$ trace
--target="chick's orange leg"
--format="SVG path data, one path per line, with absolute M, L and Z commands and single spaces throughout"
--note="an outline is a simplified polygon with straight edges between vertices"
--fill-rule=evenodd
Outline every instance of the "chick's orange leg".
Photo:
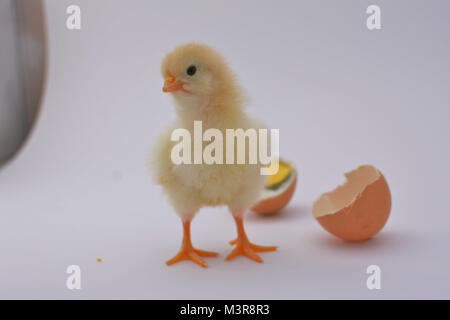
M 263 263 L 263 260 L 255 252 L 272 251 L 277 250 L 277 246 L 263 246 L 252 244 L 248 239 L 243 225 L 243 221 L 242 217 L 233 214 L 236 224 L 238 238 L 230 242 L 230 244 L 236 244 L 236 247 L 232 251 L 226 258 L 226 260 L 230 260 L 240 255 L 244 255 L 257 262 Z
M 176 256 L 166 262 L 167 265 L 171 265 L 184 260 L 190 260 L 196 263 L 205 268 L 207 267 L 206 262 L 200 257 L 214 257 L 218 256 L 218 253 L 196 249 L 192 245 L 190 233 L 190 227 L 191 219 L 187 220 L 183 220 L 183 238 L 181 247 L 179 251 Z

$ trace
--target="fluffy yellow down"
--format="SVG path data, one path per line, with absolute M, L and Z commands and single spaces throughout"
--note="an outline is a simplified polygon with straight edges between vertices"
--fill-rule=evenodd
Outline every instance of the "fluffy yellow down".
M 223 57 L 216 51 L 209 46 L 193 43 L 178 47 L 168 54 L 163 61 L 161 71 L 164 78 L 170 74 L 185 83 L 184 88 L 190 92 L 178 91 L 170 94 L 174 97 L 177 120 L 159 135 L 151 152 L 150 166 L 153 173 L 154 180 L 163 187 L 171 203 L 178 214 L 182 216 L 194 215 L 202 206 L 226 205 L 232 210 L 244 211 L 255 203 L 264 187 L 265 177 L 260 174 L 260 165 L 238 164 L 209 165 L 205 164 L 190 164 L 174 165 L 170 158 L 172 146 L 178 142 L 171 142 L 170 138 L 173 130 L 177 128 L 184 128 L 190 131 L 193 139 L 193 120 L 202 120 L 203 132 L 209 128 L 218 128 L 225 138 L 225 129 L 233 129 L 264 128 L 259 122 L 247 116 L 243 109 L 244 100 L 241 89 Z M 196 75 L 192 77 L 188 76 L 185 70 L 192 64 L 196 65 L 198 70 Z

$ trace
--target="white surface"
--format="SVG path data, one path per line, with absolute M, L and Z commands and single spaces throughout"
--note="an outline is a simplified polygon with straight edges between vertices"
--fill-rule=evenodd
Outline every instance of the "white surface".
M 321 2 L 320 7 L 316 2 L 268 1 L 189 1 L 47 1 L 50 49 L 49 80 L 42 113 L 33 136 L 19 157 L 0 172 L 0 298 L 286 298 L 450 298 L 449 213 L 447 206 L 450 156 L 448 145 L 450 115 L 448 85 L 450 79 L 448 2 L 377 1 L 382 8 L 382 31 L 368 31 L 365 26 L 365 8 L 372 2 Z M 188 261 L 168 268 L 163 262 L 177 252 L 181 237 L 181 225 L 158 187 L 152 185 L 145 166 L 147 150 L 157 132 L 174 117 L 169 95 L 162 94 L 159 64 L 164 54 L 174 46 L 189 40 L 204 41 L 217 47 L 229 60 L 251 98 L 250 112 L 280 131 L 281 155 L 295 163 L 299 170 L 299 187 L 289 207 L 277 216 L 264 218 L 249 214 L 246 225 L 251 240 L 260 244 L 280 245 L 279 252 L 261 254 L 266 263 L 259 265 L 243 257 L 227 263 L 222 259 L 232 248 L 226 243 L 235 236 L 233 221 L 224 208 L 202 210 L 193 223 L 193 243 L 200 248 L 220 251 L 221 258 L 208 260 L 210 267 L 205 270 Z M 343 182 L 343 173 L 363 163 L 373 164 L 384 173 L 392 190 L 393 206 L 390 219 L 383 232 L 370 241 L 359 244 L 344 243 L 326 233 L 311 216 L 311 203 L 317 196 Z M 66 6 L 80 3 L 83 18 L 81 31 L 70 31 L 65 28 Z M 71 291 L 66 288 L 66 266 L 76 264 L 82 268 L 82 289 Z M 382 290 L 366 289 L 366 266 L 378 264 L 382 271 Z

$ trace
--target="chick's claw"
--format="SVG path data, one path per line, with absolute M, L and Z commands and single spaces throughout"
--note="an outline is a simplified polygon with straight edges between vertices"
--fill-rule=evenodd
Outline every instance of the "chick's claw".
M 250 242 L 247 244 L 251 247 L 250 248 L 257 252 L 265 252 L 278 250 L 276 249 L 279 247 L 275 246 L 263 246 L 254 244 Z M 235 239 L 229 242 L 230 245 L 234 245 L 237 244 L 237 239 Z
M 195 253 L 196 253 L 200 256 L 205 257 L 215 257 L 219 256 L 219 253 L 215 252 L 202 250 L 198 249 L 194 249 Z
M 258 252 L 274 251 L 278 248 L 275 246 L 262 246 L 253 244 L 245 238 L 240 240 L 236 239 L 230 242 L 231 246 L 236 244 L 236 247 L 232 251 L 226 258 L 226 260 L 230 260 L 240 255 L 244 255 L 257 262 L 262 263 L 263 261 L 260 256 L 255 253 Z
M 190 260 L 196 263 L 205 268 L 207 267 L 207 263 L 201 258 L 202 256 L 207 257 L 214 257 L 218 256 L 218 253 L 214 252 L 206 251 L 193 248 L 182 248 L 176 256 L 166 262 L 167 265 L 171 265 L 184 260 Z
M 235 248 L 232 251 L 226 258 L 225 260 L 230 260 L 240 255 L 244 255 L 253 260 L 257 262 L 262 263 L 263 262 L 262 258 L 258 255 L 256 253 L 250 246 L 249 243 L 245 244 L 241 242 L 239 242 Z

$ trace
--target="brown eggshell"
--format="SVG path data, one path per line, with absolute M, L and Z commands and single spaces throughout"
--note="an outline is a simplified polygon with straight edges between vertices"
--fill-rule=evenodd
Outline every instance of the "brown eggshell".
M 260 200 L 257 204 L 252 207 L 251 210 L 260 214 L 265 215 L 271 215 L 276 213 L 286 206 L 292 197 L 294 193 L 296 187 L 297 175 L 290 181 L 289 186 L 284 189 L 281 193 L 271 197 Z
M 388 219 L 391 207 L 391 197 L 389 188 L 384 177 L 378 170 L 371 166 L 361 166 L 358 169 L 346 174 L 347 182 L 333 191 L 322 195 L 313 205 L 313 214 L 322 227 L 332 234 L 342 239 L 349 241 L 361 241 L 369 239 L 382 229 Z M 353 198 L 347 204 L 343 204 L 353 193 Z M 334 209 L 329 212 L 325 209 Z

